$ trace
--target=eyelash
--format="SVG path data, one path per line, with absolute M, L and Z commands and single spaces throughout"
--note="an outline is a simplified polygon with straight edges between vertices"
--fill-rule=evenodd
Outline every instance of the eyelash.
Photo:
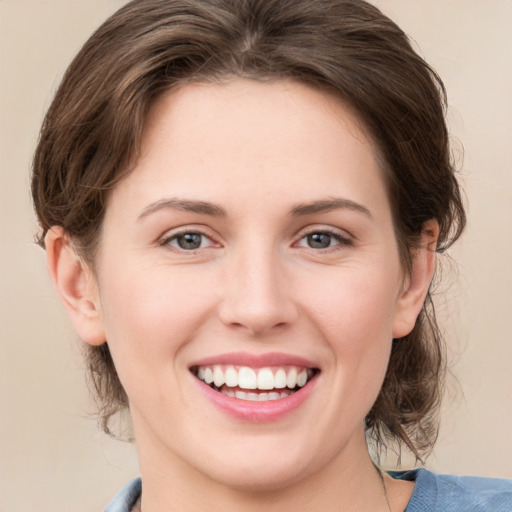
M 160 245 L 165 246 L 169 246 L 173 247 L 176 251 L 188 252 L 192 253 L 206 247 L 201 247 L 205 238 L 208 240 L 214 244 L 214 243 L 211 237 L 200 231 L 196 230 L 185 230 L 166 237 L 162 240 Z M 177 243 L 180 238 L 187 236 L 188 235 L 196 235 L 201 237 L 200 247 L 192 249 L 186 249 L 182 247 L 172 245 L 172 242 L 176 241 Z
M 215 243 L 211 237 L 198 230 L 185 230 L 166 237 L 161 241 L 160 245 L 170 247 L 181 252 L 188 252 L 193 253 L 199 250 L 206 248 L 202 246 L 205 239 L 210 241 L 213 246 Z M 314 229 L 304 233 L 294 245 L 298 245 L 303 240 L 307 239 L 315 235 L 327 235 L 330 239 L 329 246 L 322 248 L 318 248 L 300 245 L 302 247 L 317 252 L 326 252 L 340 246 L 349 247 L 353 245 L 353 240 L 334 231 L 327 229 Z M 178 240 L 188 235 L 197 236 L 201 237 L 200 247 L 188 249 L 174 245 L 173 242 L 179 244 Z M 335 244 L 331 244 L 333 239 L 338 243 Z
M 336 250 L 336 247 L 342 246 L 343 247 L 349 247 L 353 245 L 353 240 L 335 231 L 327 229 L 314 229 L 307 232 L 302 235 L 298 242 L 300 242 L 305 239 L 314 235 L 326 235 L 331 237 L 331 243 L 333 238 L 337 243 L 324 248 L 317 248 L 306 246 L 305 247 L 316 252 L 319 251 L 325 252 L 331 250 Z

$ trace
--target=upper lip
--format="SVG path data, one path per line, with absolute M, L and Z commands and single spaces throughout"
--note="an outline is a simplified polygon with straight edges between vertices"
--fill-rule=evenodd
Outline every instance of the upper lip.
M 262 354 L 253 354 L 246 352 L 230 352 L 206 357 L 196 361 L 188 367 L 192 368 L 200 366 L 205 366 L 219 364 L 223 364 L 237 366 L 245 366 L 253 368 L 259 368 L 273 366 L 296 366 L 313 369 L 319 367 L 313 362 L 305 358 L 298 356 L 284 353 L 274 352 L 270 352 Z

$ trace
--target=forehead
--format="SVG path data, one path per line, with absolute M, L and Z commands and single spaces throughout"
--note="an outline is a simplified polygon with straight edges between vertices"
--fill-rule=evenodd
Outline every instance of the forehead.
M 158 137 L 155 132 L 176 127 L 190 144 L 190 134 L 208 134 L 210 138 L 200 140 L 201 144 L 211 142 L 219 148 L 220 141 L 214 128 L 238 126 L 237 139 L 242 139 L 246 134 L 252 140 L 256 130 L 260 139 L 263 134 L 260 128 L 265 127 L 265 131 L 270 139 L 278 131 L 281 139 L 287 133 L 291 139 L 311 138 L 311 132 L 318 129 L 323 131 L 337 125 L 347 131 L 362 143 L 371 145 L 371 140 L 359 118 L 350 106 L 334 93 L 287 79 L 276 81 L 262 81 L 233 77 L 220 82 L 185 83 L 164 93 L 152 105 L 144 125 L 142 145 L 148 145 L 150 139 L 157 143 Z M 221 131 L 219 136 L 226 134 Z
M 253 198 L 251 192 L 262 191 L 279 203 L 287 198 L 287 192 L 293 191 L 296 203 L 333 195 L 333 186 L 341 193 L 349 190 L 355 201 L 376 199 L 384 191 L 376 150 L 353 111 L 334 95 L 292 81 L 264 82 L 242 79 L 234 79 L 222 83 L 206 84 L 186 84 L 165 93 L 152 105 L 144 126 L 139 156 L 132 173 L 115 188 L 113 196 L 127 193 L 147 201 L 159 195 L 183 196 L 200 195 L 201 199 L 215 201 L 229 196 L 231 191 Z

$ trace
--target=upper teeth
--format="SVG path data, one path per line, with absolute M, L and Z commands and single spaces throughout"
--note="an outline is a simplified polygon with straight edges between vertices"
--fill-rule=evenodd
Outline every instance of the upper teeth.
M 238 387 L 242 389 L 252 389 L 267 390 L 288 388 L 303 387 L 313 374 L 312 370 L 294 367 L 283 367 L 273 368 L 267 367 L 256 369 L 245 366 L 240 367 L 230 366 L 212 365 L 214 366 L 197 366 L 194 372 L 198 378 L 208 384 L 213 384 L 219 388 L 224 385 L 228 387 Z

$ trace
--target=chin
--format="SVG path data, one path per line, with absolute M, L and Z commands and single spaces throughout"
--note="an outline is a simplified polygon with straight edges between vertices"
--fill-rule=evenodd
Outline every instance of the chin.
M 242 468 L 229 467 L 215 475 L 213 477 L 217 482 L 229 488 L 250 493 L 264 493 L 284 490 L 300 481 L 306 476 L 304 468 L 290 467 L 286 467 L 278 464 L 276 468 L 275 461 L 270 462 L 266 465 L 255 467 L 252 465 Z
M 262 493 L 282 490 L 299 482 L 310 474 L 315 471 L 315 467 L 322 464 L 310 459 L 303 450 L 299 450 L 294 454 L 286 449 L 277 450 L 264 448 L 258 448 L 244 451 L 238 450 L 234 453 L 227 453 L 224 458 L 212 467 L 205 468 L 205 472 L 214 481 L 229 488 L 241 491 Z

